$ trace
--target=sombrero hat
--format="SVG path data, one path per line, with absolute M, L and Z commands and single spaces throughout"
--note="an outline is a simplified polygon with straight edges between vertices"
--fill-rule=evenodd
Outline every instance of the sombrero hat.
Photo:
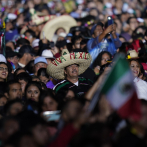
M 129 50 L 127 53 L 127 57 L 128 61 L 130 59 L 138 59 L 139 57 L 138 56 L 138 52 L 137 54 L 136 50 Z
M 92 59 L 90 54 L 85 52 L 79 52 L 69 53 L 67 49 L 64 49 L 62 52 L 62 56 L 51 62 L 52 63 L 48 65 L 47 69 L 47 73 L 52 77 L 56 79 L 65 79 L 64 71 L 65 67 L 66 67 L 73 64 L 78 64 L 79 66 L 79 75 L 81 74 L 90 66 L 91 62 Z
M 54 18 L 46 23 L 43 28 L 40 34 L 40 39 L 43 39 L 43 31 L 45 36 L 48 40 L 49 40 L 51 41 L 53 37 L 56 30 L 61 27 L 62 28 L 64 28 L 67 34 L 69 32 L 70 28 L 77 25 L 77 23 L 75 19 L 68 15 L 64 15 L 62 16 L 61 16 Z

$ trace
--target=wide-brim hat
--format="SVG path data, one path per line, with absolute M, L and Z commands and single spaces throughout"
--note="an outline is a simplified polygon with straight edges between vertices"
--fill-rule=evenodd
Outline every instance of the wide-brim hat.
M 59 28 L 60 28 L 60 27 L 65 29 L 66 33 L 68 33 L 71 27 L 73 27 L 77 25 L 77 23 L 75 19 L 68 15 L 64 15 L 62 16 L 61 16 L 54 18 L 46 23 L 43 28 L 40 34 L 40 39 L 43 39 L 43 32 L 44 34 L 44 35 L 47 39 L 51 41 L 54 35 L 55 31 Z
M 65 76 L 64 71 L 65 67 L 66 67 L 73 64 L 78 64 L 79 66 L 79 74 L 78 72 L 79 76 L 81 74 L 90 66 L 91 62 L 92 59 L 90 54 L 85 52 L 78 52 L 70 53 L 66 50 L 63 50 L 62 53 L 63 53 L 62 56 L 51 62 L 52 63 L 48 65 L 47 69 L 47 73 L 52 77 L 56 79 L 65 79 Z
M 137 50 L 130 50 L 126 53 L 128 54 L 127 57 L 128 60 L 135 59 L 139 59 L 138 54 L 136 51 Z

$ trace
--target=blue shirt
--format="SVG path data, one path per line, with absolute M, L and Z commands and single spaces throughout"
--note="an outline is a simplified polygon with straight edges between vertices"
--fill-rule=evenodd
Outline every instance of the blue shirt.
M 122 44 L 123 43 L 119 40 L 118 35 L 116 39 L 115 40 L 111 34 L 110 33 L 111 39 L 103 39 L 103 41 L 99 42 L 98 43 L 99 36 L 95 38 L 90 39 L 87 44 L 87 48 L 89 53 L 90 53 L 92 57 L 92 61 L 91 65 L 92 65 L 94 60 L 96 59 L 100 52 L 105 51 L 106 51 L 110 52 L 113 56 L 116 52 L 117 48 L 119 48 Z

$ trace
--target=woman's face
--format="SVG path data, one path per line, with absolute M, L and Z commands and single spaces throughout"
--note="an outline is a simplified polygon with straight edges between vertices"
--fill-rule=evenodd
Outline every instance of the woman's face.
M 139 76 L 140 71 L 140 67 L 139 63 L 135 61 L 131 61 L 130 67 L 132 71 L 134 76 L 137 77 Z
M 0 64 L 0 81 L 3 81 L 7 78 L 8 74 L 8 67 L 4 64 Z
M 31 85 L 27 88 L 26 95 L 27 99 L 32 99 L 34 101 L 38 102 L 40 94 L 40 91 L 37 86 L 33 85 Z
M 105 52 L 102 56 L 101 62 L 101 66 L 108 63 L 107 62 L 109 59 L 110 61 L 110 56 L 106 53 Z
M 43 82 L 45 84 L 49 81 L 49 80 L 50 79 L 45 76 L 41 76 L 43 75 L 39 76 L 39 77 L 42 83 Z
M 56 111 L 58 106 L 58 104 L 54 99 L 49 96 L 48 96 L 44 99 L 42 109 L 44 111 Z

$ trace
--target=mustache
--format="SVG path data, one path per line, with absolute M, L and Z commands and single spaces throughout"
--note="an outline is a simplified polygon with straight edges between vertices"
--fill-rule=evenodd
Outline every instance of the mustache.
M 77 70 L 75 68 L 72 72 L 73 74 L 73 72 L 77 72 Z

